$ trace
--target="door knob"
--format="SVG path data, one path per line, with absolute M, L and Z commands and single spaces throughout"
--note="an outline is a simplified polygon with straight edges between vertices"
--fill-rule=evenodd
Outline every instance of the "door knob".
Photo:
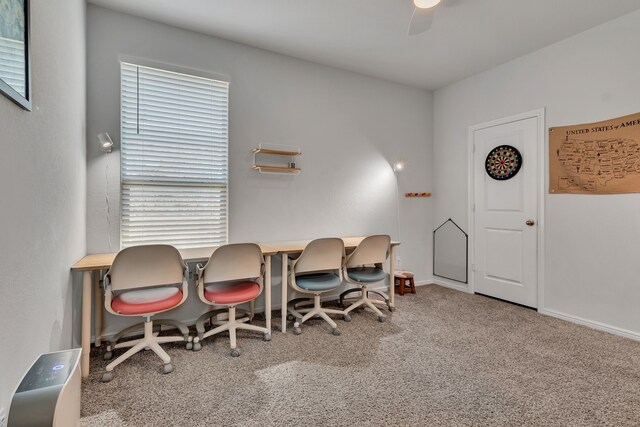
M 535 225 L 535 221 L 531 219 L 530 219 L 526 221 L 526 225 L 529 226 L 533 226 Z

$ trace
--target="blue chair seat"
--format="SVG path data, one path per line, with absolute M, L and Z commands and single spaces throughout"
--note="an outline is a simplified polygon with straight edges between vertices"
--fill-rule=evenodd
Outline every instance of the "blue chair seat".
M 355 281 L 365 283 L 371 283 L 380 281 L 386 279 L 386 273 L 382 269 L 375 267 L 356 267 L 352 268 L 348 268 L 347 273 L 350 278 Z
M 300 288 L 311 291 L 325 291 L 337 288 L 342 284 L 340 277 L 332 273 L 322 273 L 320 274 L 300 275 L 295 277 L 296 283 Z

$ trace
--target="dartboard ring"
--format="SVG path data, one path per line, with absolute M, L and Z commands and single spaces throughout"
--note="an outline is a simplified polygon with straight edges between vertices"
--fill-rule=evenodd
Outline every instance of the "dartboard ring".
M 522 157 L 519 151 L 515 147 L 508 145 L 502 145 L 493 149 L 488 155 L 485 162 L 485 170 L 490 177 L 496 180 L 507 180 L 513 178 L 519 171 L 522 165 Z

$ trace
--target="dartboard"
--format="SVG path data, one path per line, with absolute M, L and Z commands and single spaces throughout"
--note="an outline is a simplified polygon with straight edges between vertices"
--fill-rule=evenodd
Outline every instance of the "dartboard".
M 519 171 L 522 165 L 522 157 L 519 151 L 515 147 L 507 145 L 502 145 L 493 149 L 488 155 L 485 162 L 485 168 L 488 175 L 495 180 L 507 180 L 515 176 Z

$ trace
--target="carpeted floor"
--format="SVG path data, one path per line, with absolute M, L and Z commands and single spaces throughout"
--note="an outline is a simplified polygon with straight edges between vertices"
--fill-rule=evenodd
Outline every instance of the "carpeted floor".
M 82 426 L 352 426 L 640 426 L 640 343 L 545 316 L 528 309 L 476 295 L 471 295 L 435 286 L 418 287 L 418 295 L 397 296 L 398 309 L 384 325 L 368 312 L 356 311 L 350 324 L 338 320 L 342 336 L 331 336 L 329 325 L 318 320 L 303 326 L 302 336 L 274 331 L 272 342 L 263 342 L 260 335 L 240 334 L 238 342 L 243 354 L 237 359 L 229 356 L 227 336 L 205 340 L 201 352 L 186 351 L 182 345 L 166 345 L 176 370 L 167 376 L 159 373 L 161 362 L 152 352 L 142 352 L 117 368 L 112 383 L 99 382 L 105 363 L 100 356 L 92 357 L 90 378 L 83 382 Z

